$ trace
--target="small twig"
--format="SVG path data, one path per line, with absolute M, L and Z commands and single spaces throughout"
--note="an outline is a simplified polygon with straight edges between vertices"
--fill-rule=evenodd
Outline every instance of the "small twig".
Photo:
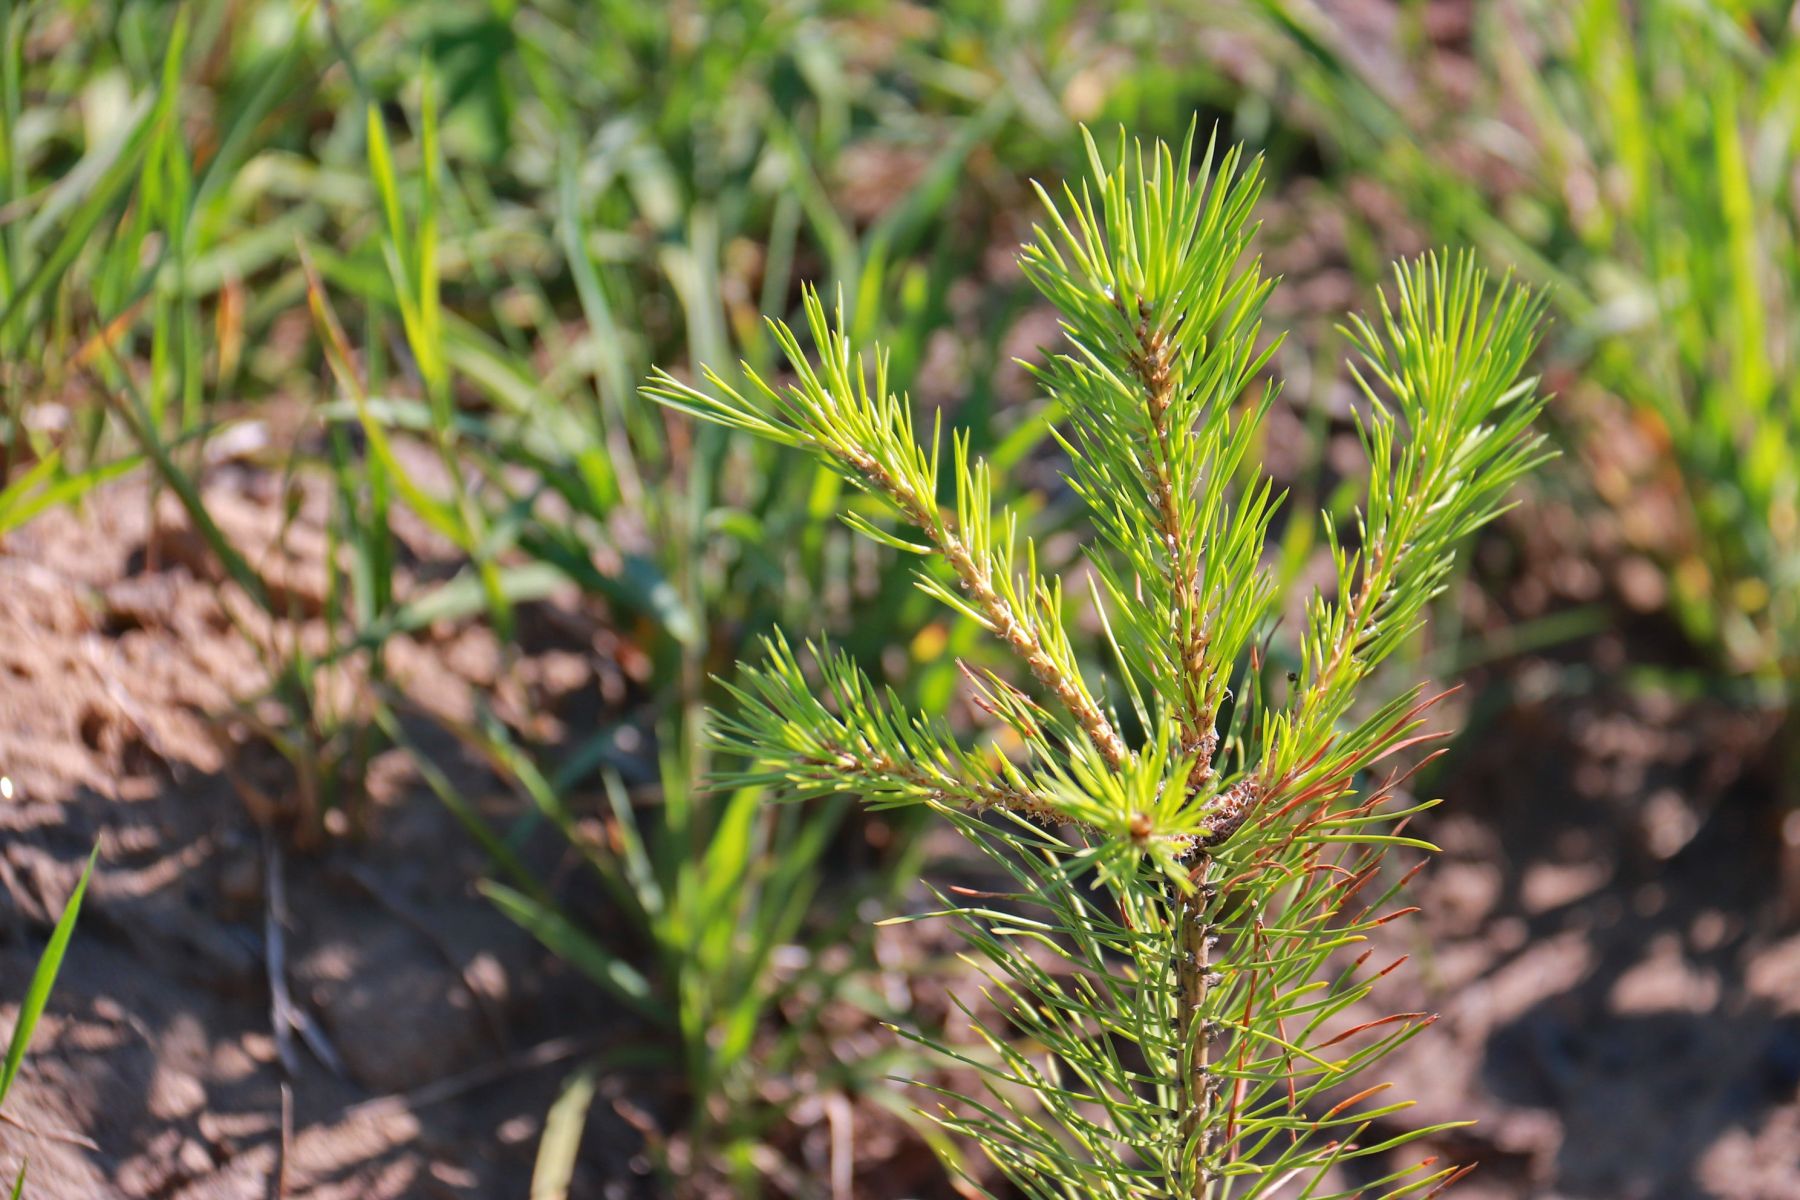
M 296 1023 L 293 1017 L 294 1007 L 286 978 L 285 925 L 287 914 L 283 861 L 272 830 L 265 825 L 261 833 L 265 865 L 265 962 L 270 995 L 270 1020 L 280 1062 L 289 1078 L 297 1074 L 299 1066 L 292 1035 Z
M 1207 1158 L 1211 1150 L 1213 1106 L 1211 1088 L 1213 1070 L 1210 1022 L 1206 1016 L 1211 974 L 1211 860 L 1203 856 L 1193 869 L 1194 891 L 1177 898 L 1176 1000 L 1181 1042 L 1181 1062 L 1178 1082 L 1182 1108 L 1180 1130 L 1187 1152 L 1194 1157 L 1191 1200 L 1207 1200 L 1213 1194 Z
M 281 1111 L 280 1115 L 279 1140 L 274 1178 L 275 1200 L 287 1200 L 289 1179 L 288 1173 L 293 1139 L 293 1098 L 291 1086 L 285 1080 L 280 1086 Z
M 338 1078 L 347 1078 L 348 1071 L 341 1057 L 314 1017 L 306 1009 L 291 1003 L 288 1012 L 294 1027 L 307 1047 L 322 1064 Z
M 346 1108 L 342 1115 L 344 1119 L 369 1119 L 391 1113 L 411 1111 L 443 1102 L 510 1076 L 568 1059 L 594 1047 L 593 1039 L 568 1037 L 548 1040 L 517 1054 L 423 1086 L 410 1092 L 392 1094 L 363 1101 Z
M 5 1112 L 0 1112 L 0 1122 L 11 1126 L 29 1135 L 43 1140 L 77 1147 L 96 1152 L 100 1150 L 99 1145 L 91 1139 L 75 1132 L 44 1128 L 31 1125 Z
M 15 924 L 22 921 L 48 926 L 54 923 L 53 911 L 46 903 L 34 879 L 21 878 L 6 853 L 0 853 L 0 890 L 12 899 L 11 909 L 12 919 Z
M 286 898 L 283 860 L 272 830 L 265 825 L 263 832 L 266 895 L 265 934 L 265 956 L 271 1000 L 270 1016 L 279 1058 L 286 1074 L 291 1078 L 297 1074 L 299 1065 L 292 1037 L 295 1031 L 324 1066 L 340 1079 L 346 1076 L 345 1065 L 323 1030 L 309 1013 L 294 1002 L 288 985 L 286 967 L 285 929 L 289 916 Z
M 119 683 L 119 679 L 128 674 L 115 644 L 109 665 L 102 661 L 103 648 L 98 638 L 90 634 L 80 643 L 87 663 L 98 682 L 121 715 L 132 724 L 147 747 L 156 755 L 178 780 L 183 762 L 178 756 L 171 754 L 142 707 Z
M 854 1163 L 854 1112 L 846 1097 L 839 1093 L 835 1093 L 825 1099 L 824 1106 L 830 1137 L 830 1186 L 832 1200 L 850 1200 L 853 1189 Z

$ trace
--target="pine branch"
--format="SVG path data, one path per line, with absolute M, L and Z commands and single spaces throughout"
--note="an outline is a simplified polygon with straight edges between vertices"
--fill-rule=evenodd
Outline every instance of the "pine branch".
M 918 803 L 970 813 L 998 810 L 1048 827 L 1072 826 L 1104 840 L 1131 836 L 1136 809 L 1131 806 L 1129 785 L 1114 782 L 1109 765 L 1079 756 L 1035 776 L 998 753 L 962 749 L 943 722 L 904 714 L 897 697 L 878 688 L 844 655 L 807 645 L 818 675 L 811 679 L 783 636 L 766 640 L 764 662 L 741 669 L 738 683 L 724 683 L 738 707 L 718 718 L 715 736 L 723 748 L 741 755 L 747 765 L 720 777 L 729 787 L 775 786 L 793 800 L 855 792 L 876 808 Z M 1155 835 L 1171 861 L 1188 852 L 1205 834 L 1195 831 Z M 1049 750 L 1038 729 L 1029 735 L 1040 752 Z
M 1446 260 L 1430 255 L 1395 271 L 1396 305 L 1383 298 L 1379 325 L 1355 317 L 1347 331 L 1362 360 L 1354 374 L 1372 409 L 1358 427 L 1371 464 L 1367 509 L 1358 516 L 1362 547 L 1348 552 L 1326 522 L 1339 585 L 1337 602 L 1315 596 L 1309 614 L 1300 692 L 1267 735 L 1273 750 L 1262 779 L 1271 786 L 1295 769 L 1305 749 L 1323 744 L 1346 710 L 1360 682 L 1417 628 L 1425 604 L 1441 591 L 1452 567 L 1456 544 L 1503 511 L 1502 497 L 1519 478 L 1547 458 L 1542 437 L 1529 431 L 1540 404 L 1523 372 L 1542 313 L 1542 302 L 1509 282 L 1490 290 L 1487 277 L 1467 254 Z
M 1227 682 L 1272 593 L 1255 565 L 1272 506 L 1267 488 L 1237 512 L 1224 493 L 1271 395 L 1230 441 L 1230 410 L 1275 348 L 1256 353 L 1261 308 L 1269 290 L 1255 261 L 1241 265 L 1252 230 L 1247 217 L 1261 188 L 1256 164 L 1240 176 L 1236 150 L 1213 172 L 1214 146 L 1209 144 L 1196 181 L 1186 173 L 1194 148 L 1191 128 L 1178 167 L 1165 145 L 1147 163 L 1140 147 L 1108 172 L 1090 138 L 1087 145 L 1101 200 L 1064 190 L 1072 222 L 1040 191 L 1059 240 L 1038 232 L 1023 256 L 1027 274 L 1068 316 L 1065 328 L 1077 351 L 1044 376 L 1075 417 L 1074 480 L 1131 573 L 1101 568 L 1120 609 L 1134 611 L 1126 596 L 1148 598 L 1133 641 L 1156 655 L 1149 672 L 1171 705 L 1182 751 L 1195 761 L 1188 785 L 1195 796 L 1211 777 L 1218 744 L 1216 718 Z M 1191 1156 L 1204 1161 L 1212 1144 L 1209 1040 L 1200 1034 L 1208 997 L 1213 930 L 1205 884 L 1212 862 L 1204 853 L 1191 868 L 1198 890 L 1176 890 L 1178 952 L 1175 983 L 1186 1050 L 1180 1073 L 1182 1136 Z M 1206 801 L 1201 847 L 1216 845 L 1236 831 L 1256 799 L 1257 783 L 1246 779 Z M 1203 1172 L 1192 1175 L 1190 1196 L 1202 1197 L 1211 1187 Z M 1108 359 L 1126 364 L 1133 389 L 1104 366 Z M 1097 293 L 1110 300 L 1110 311 L 1082 302 Z M 1216 593 L 1202 589 L 1208 565 Z M 1134 197 L 1165 198 L 1133 207 Z M 1235 608 L 1219 585 L 1235 590 Z
M 885 499 L 908 522 L 923 532 L 954 574 L 964 597 L 926 576 L 924 589 L 978 621 L 1012 650 L 1043 687 L 1053 694 L 1110 765 L 1122 766 L 1131 754 L 1083 681 L 1062 624 L 1060 591 L 1040 580 L 1029 541 L 1022 570 L 1015 564 L 1015 524 L 1009 516 L 997 532 L 994 528 L 989 477 L 985 463 L 971 462 L 966 437 L 952 439 L 957 506 L 949 511 L 937 504 L 940 433 L 935 429 L 929 453 L 919 444 L 906 400 L 887 390 L 887 356 L 876 353 L 874 382 L 843 332 L 841 301 L 836 323 L 829 322 L 817 293 L 809 288 L 803 297 L 808 326 L 823 359 L 815 371 L 790 327 L 773 319 L 769 325 L 799 380 L 780 391 L 743 364 L 755 398 L 744 396 L 709 369 L 704 375 L 712 391 L 696 389 L 659 370 L 645 392 L 674 408 L 814 453 L 855 486 Z M 853 526 L 886 544 L 912 552 L 925 551 L 851 517 Z
M 1266 490 L 1234 508 L 1226 491 L 1273 392 L 1233 428 L 1232 409 L 1279 344 L 1258 348 L 1261 313 L 1271 286 L 1246 250 L 1255 228 L 1247 219 L 1261 188 L 1259 162 L 1240 170 L 1240 152 L 1228 151 L 1215 169 L 1215 146 L 1209 142 L 1196 177 L 1187 172 L 1196 146 L 1192 126 L 1177 158 L 1168 147 L 1120 149 L 1118 168 L 1107 170 L 1091 137 L 1086 142 L 1099 196 L 1065 188 L 1062 206 L 1039 189 L 1054 236 L 1039 228 L 1021 258 L 1028 277 L 1063 311 L 1071 349 L 1041 375 L 1073 415 L 1073 482 L 1123 563 L 1099 563 L 1120 608 L 1145 612 L 1135 640 L 1156 656 L 1150 674 L 1174 693 L 1183 749 L 1198 759 L 1195 784 L 1206 781 L 1217 746 L 1216 715 L 1232 670 L 1272 591 L 1254 568 L 1272 502 Z

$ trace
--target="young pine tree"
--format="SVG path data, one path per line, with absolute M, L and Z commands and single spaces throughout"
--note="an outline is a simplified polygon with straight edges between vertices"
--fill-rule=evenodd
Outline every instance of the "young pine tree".
M 647 390 L 668 405 L 810 452 L 892 511 L 893 528 L 852 512 L 846 521 L 882 544 L 921 556 L 920 587 L 988 631 L 1019 660 L 1017 676 L 969 672 L 981 706 L 1014 734 L 1019 754 L 962 742 L 939 715 L 908 712 L 841 655 L 812 646 L 809 668 L 780 636 L 741 681 L 719 736 L 745 765 L 728 782 L 769 786 L 795 798 L 854 793 L 874 806 L 927 805 L 952 822 L 1017 884 L 1010 894 L 945 905 L 960 918 L 1009 1029 L 971 1014 L 987 1052 L 955 1054 L 984 1078 L 982 1095 L 951 1097 L 939 1119 L 976 1142 L 1025 1194 L 1040 1197 L 1315 1197 L 1345 1186 L 1337 1164 L 1386 1153 L 1421 1133 L 1370 1133 L 1401 1108 L 1357 1075 L 1430 1022 L 1421 1012 L 1371 1019 L 1361 1005 L 1385 970 L 1356 946 L 1389 917 L 1405 875 L 1382 866 L 1388 850 L 1431 847 L 1401 832 L 1423 805 L 1398 802 L 1390 756 L 1421 740 L 1422 693 L 1357 705 L 1372 670 L 1414 630 L 1447 577 L 1458 541 L 1500 512 L 1507 489 L 1544 456 L 1530 425 L 1542 402 L 1524 372 L 1540 307 L 1519 288 L 1489 283 L 1466 257 L 1402 265 L 1377 321 L 1352 320 L 1369 488 L 1353 531 L 1324 524 L 1337 584 L 1307 605 L 1295 672 L 1265 671 L 1257 640 L 1273 626 L 1275 592 L 1263 553 L 1280 497 L 1250 459 L 1275 389 L 1260 378 L 1273 350 L 1260 319 L 1272 286 L 1249 247 L 1260 165 L 1208 151 L 1192 173 L 1193 133 L 1179 151 L 1120 147 L 1110 167 L 1089 139 L 1092 181 L 1044 202 L 1047 219 L 1022 254 L 1025 273 L 1062 315 L 1066 346 L 1037 374 L 1067 420 L 1068 483 L 1092 513 L 1090 596 L 1106 683 L 1084 666 L 1059 579 L 1046 576 L 965 437 L 919 439 L 907 400 L 890 392 L 884 355 L 861 355 L 813 293 L 804 302 L 816 359 L 785 324 L 772 325 L 796 378 L 780 387 L 749 373 L 747 395 L 710 372 L 702 389 L 659 373 Z M 1427 1160 L 1340 1195 L 1407 1195 L 1436 1189 L 1457 1173 Z

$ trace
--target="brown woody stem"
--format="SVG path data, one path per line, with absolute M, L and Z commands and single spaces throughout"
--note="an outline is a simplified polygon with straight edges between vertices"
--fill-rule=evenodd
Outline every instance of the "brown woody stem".
M 834 758 L 810 758 L 811 765 L 823 770 L 887 777 L 901 781 L 920 791 L 926 799 L 972 810 L 998 807 L 1047 824 L 1067 823 L 1068 818 L 1061 815 L 1048 801 L 1030 792 L 998 784 L 981 784 L 943 778 L 915 765 L 899 761 L 885 754 L 865 752 L 861 754 L 841 747 L 826 746 Z
M 1199 558 L 1192 545 L 1193 531 L 1181 524 L 1170 467 L 1174 460 L 1168 416 L 1173 396 L 1173 363 L 1165 336 L 1149 329 L 1146 308 L 1140 301 L 1137 348 L 1130 357 L 1143 390 L 1152 436 L 1153 493 L 1168 569 L 1171 598 L 1179 618 L 1177 633 L 1180 640 L 1178 682 L 1182 695 L 1180 718 L 1182 749 L 1198 759 L 1190 781 L 1195 788 L 1210 778 L 1217 739 L 1204 697 L 1207 635 L 1204 622 L 1196 609 L 1199 586 Z
M 1180 1072 L 1181 1128 L 1184 1147 L 1188 1147 L 1193 1159 L 1193 1173 L 1188 1196 L 1193 1200 L 1206 1200 L 1212 1188 L 1206 1160 L 1211 1148 L 1211 1108 L 1214 1098 L 1211 1076 L 1211 1043 L 1213 1032 L 1205 1015 L 1211 976 L 1211 926 L 1209 920 L 1211 859 L 1203 856 L 1194 870 L 1195 889 L 1178 897 L 1177 993 L 1179 1030 L 1182 1059 Z
M 1077 679 L 1071 678 L 1046 651 L 1036 632 L 1019 617 L 994 585 L 989 568 L 977 562 L 959 534 L 954 520 L 932 501 L 913 493 L 872 457 L 852 451 L 843 454 L 848 463 L 882 490 L 910 521 L 929 534 L 994 633 L 1016 653 L 1040 683 L 1053 694 L 1076 721 L 1111 768 L 1118 769 L 1130 760 L 1130 751 L 1103 712 Z

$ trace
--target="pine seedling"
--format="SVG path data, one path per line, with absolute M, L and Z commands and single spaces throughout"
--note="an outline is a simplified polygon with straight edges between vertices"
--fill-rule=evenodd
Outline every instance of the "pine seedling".
M 890 390 L 884 354 L 860 354 L 814 293 L 803 300 L 815 358 L 786 324 L 771 323 L 795 378 L 779 385 L 749 372 L 742 392 L 711 372 L 699 388 L 659 373 L 646 390 L 668 405 L 811 453 L 892 511 L 893 525 L 854 511 L 845 520 L 882 544 L 921 556 L 920 587 L 991 633 L 1020 663 L 1016 676 L 969 671 L 979 704 L 1023 751 L 967 744 L 939 714 L 909 712 L 840 653 L 772 637 L 765 661 L 741 674 L 719 735 L 741 764 L 723 782 L 768 787 L 794 799 L 852 793 L 874 806 L 927 805 L 955 824 L 1013 883 L 1008 893 L 945 897 L 988 981 L 986 1007 L 964 1006 L 984 1044 L 980 1052 L 940 1047 L 980 1075 L 979 1095 L 945 1095 L 940 1120 L 976 1143 L 1025 1195 L 1037 1197 L 1223 1197 L 1424 1194 L 1459 1173 L 1429 1160 L 1393 1169 L 1388 1153 L 1431 1130 L 1403 1131 L 1398 1103 L 1361 1073 L 1430 1023 L 1427 1013 L 1372 1016 L 1365 1002 L 1387 969 L 1358 944 L 1401 910 L 1394 899 L 1409 873 L 1383 867 L 1389 850 L 1431 848 L 1403 831 L 1423 805 L 1400 801 L 1390 757 L 1422 741 L 1423 690 L 1371 705 L 1370 674 L 1415 628 L 1447 577 L 1458 541 L 1501 511 L 1508 488 L 1545 455 L 1530 425 L 1542 402 L 1524 373 L 1540 308 L 1522 289 L 1490 283 L 1468 258 L 1428 258 L 1400 267 L 1377 317 L 1348 325 L 1364 400 L 1356 423 L 1368 461 L 1367 498 L 1349 530 L 1325 521 L 1336 586 L 1306 606 L 1295 673 L 1269 680 L 1258 647 L 1273 625 L 1276 591 L 1263 558 L 1279 495 L 1253 463 L 1258 430 L 1274 395 L 1262 314 L 1272 286 L 1250 248 L 1261 165 L 1208 147 L 1195 173 L 1193 133 L 1178 150 L 1120 146 L 1111 164 L 1089 138 L 1090 181 L 1044 200 L 1046 220 L 1021 258 L 1028 277 L 1061 313 L 1066 346 L 1037 374 L 1064 413 L 1069 485 L 1093 514 L 1087 610 L 1112 682 L 1090 672 L 1061 580 L 1047 574 L 966 436 L 920 438 L 909 404 Z M 1376 1183 L 1348 1187 L 1340 1166 L 1375 1159 Z

